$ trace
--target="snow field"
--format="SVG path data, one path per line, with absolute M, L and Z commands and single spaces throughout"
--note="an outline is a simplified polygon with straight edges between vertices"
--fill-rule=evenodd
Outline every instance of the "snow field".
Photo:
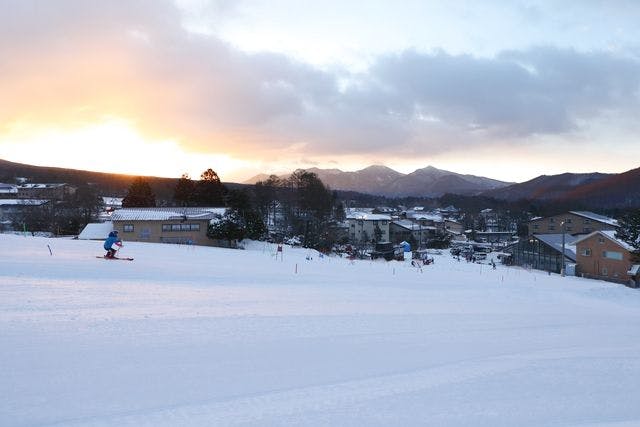
M 501 426 L 581 425 L 640 426 L 638 391 L 640 380 L 640 292 L 619 285 L 499 266 L 495 271 L 488 266 L 455 261 L 449 255 L 435 256 L 435 263 L 418 270 L 407 263 L 360 261 L 318 256 L 314 251 L 285 247 L 284 260 L 275 259 L 275 246 L 255 241 L 244 250 L 124 242 L 122 256 L 135 256 L 135 262 L 95 259 L 103 253 L 101 242 L 0 235 L 0 426 L 59 426 L 391 425 Z

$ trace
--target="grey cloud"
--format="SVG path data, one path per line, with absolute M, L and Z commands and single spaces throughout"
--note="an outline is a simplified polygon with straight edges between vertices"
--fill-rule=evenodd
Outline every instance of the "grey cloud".
M 446 141 L 456 141 L 459 146 L 503 138 L 525 138 L 531 135 L 569 132 L 578 128 L 580 122 L 614 110 L 625 116 L 638 114 L 640 77 L 640 61 L 606 52 L 585 52 L 547 47 L 504 52 L 492 58 L 409 51 L 378 58 L 367 72 L 359 74 L 321 70 L 279 54 L 241 52 L 213 37 L 189 33 L 181 25 L 180 11 L 170 2 L 94 1 L 8 2 L 0 0 L 0 8 L 12 12 L 0 15 L 0 98 L 3 93 L 20 100 L 21 88 L 43 80 L 47 83 L 37 87 L 40 98 L 34 101 L 50 110 L 69 110 L 69 115 L 88 104 L 98 112 L 127 107 L 142 120 L 153 121 L 153 129 L 201 148 L 220 149 L 213 136 L 234 130 L 248 137 L 237 144 L 257 151 L 298 150 L 302 156 L 387 152 L 420 153 L 446 150 Z M 37 108 L 29 104 L 3 105 L 0 100 L 0 119 L 9 120 L 16 111 Z M 338 81 L 345 79 L 351 83 L 341 90 Z

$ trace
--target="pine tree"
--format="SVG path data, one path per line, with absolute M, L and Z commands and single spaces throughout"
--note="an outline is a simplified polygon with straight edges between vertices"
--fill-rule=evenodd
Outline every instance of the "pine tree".
M 181 177 L 176 185 L 173 197 L 176 203 L 180 206 L 190 206 L 194 204 L 196 193 L 196 187 L 194 183 L 190 178 L 188 174 L 184 173 Z
M 148 182 L 142 177 L 136 177 L 130 187 L 127 194 L 123 200 L 121 205 L 125 208 L 134 207 L 156 207 L 156 198 Z
M 221 182 L 216 172 L 209 168 L 201 174 L 200 181 L 196 183 L 195 201 L 198 206 L 207 206 L 209 207 L 224 206 L 224 197 L 226 190 L 224 186 Z
M 632 255 L 634 262 L 640 262 L 640 209 L 636 209 L 626 214 L 618 221 L 619 227 L 616 232 L 616 238 L 617 238 L 625 242 L 634 248 Z

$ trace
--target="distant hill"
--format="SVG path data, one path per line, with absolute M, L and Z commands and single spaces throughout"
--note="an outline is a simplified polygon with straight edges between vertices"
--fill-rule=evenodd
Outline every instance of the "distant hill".
M 588 173 L 565 173 L 551 176 L 543 175 L 526 182 L 515 184 L 502 188 L 483 192 L 481 195 L 511 202 L 524 199 L 528 200 L 560 203 L 567 206 L 574 205 L 597 208 L 617 208 L 636 207 L 640 206 L 640 167 L 620 174 Z
M 305 170 L 315 173 L 324 183 L 334 190 L 350 191 L 390 197 L 403 197 L 407 196 L 420 197 L 438 197 L 446 193 L 466 195 L 474 195 L 486 190 L 504 187 L 510 184 L 501 181 L 470 175 L 465 175 L 443 170 L 430 166 L 415 171 L 409 174 L 404 174 L 382 165 L 372 165 L 364 169 L 352 172 L 345 172 L 338 169 L 328 169 L 310 168 Z M 262 174 L 247 181 L 254 184 L 259 176 L 266 180 L 267 175 Z
M 546 200 L 562 198 L 566 196 L 571 191 L 582 185 L 599 181 L 609 176 L 608 174 L 596 173 L 585 173 L 581 174 L 567 173 L 556 175 L 543 175 L 525 182 L 483 192 L 484 195 L 507 201 L 514 201 L 522 199 L 533 200 Z
M 80 185 L 89 183 L 97 187 L 102 195 L 124 197 L 133 180 L 137 175 L 115 174 L 63 168 L 37 166 L 11 162 L 0 159 L 0 182 L 13 183 L 17 177 L 28 177 L 32 182 L 49 183 L 68 183 L 74 185 Z M 178 178 L 166 178 L 145 176 L 158 200 L 171 200 Z

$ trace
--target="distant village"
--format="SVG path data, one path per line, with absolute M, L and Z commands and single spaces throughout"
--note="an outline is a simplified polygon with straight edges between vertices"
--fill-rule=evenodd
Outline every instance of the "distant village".
M 608 281 L 635 287 L 640 279 L 640 263 L 635 246 L 618 237 L 619 220 L 589 211 L 568 211 L 545 217 L 527 217 L 519 223 L 488 207 L 473 215 L 453 206 L 436 208 L 396 206 L 350 207 L 348 201 L 340 206 L 340 213 L 333 209 L 324 222 L 322 232 L 323 239 L 316 238 L 313 245 L 307 245 L 311 216 L 298 206 L 295 210 L 301 227 L 294 229 L 285 221 L 287 214 L 284 203 L 269 199 L 261 217 L 265 226 L 260 238 L 278 244 L 303 245 L 353 258 L 368 259 L 404 259 L 407 253 L 420 262 L 429 260 L 429 250 L 446 250 L 463 262 L 485 262 L 488 253 L 498 253 L 497 259 L 504 264 L 545 271 L 551 274 L 572 275 Z M 123 197 L 94 195 L 97 199 L 94 209 L 79 226 L 76 238 L 102 240 L 111 230 L 118 230 L 123 240 L 159 243 L 238 247 L 238 238 L 212 238 L 211 228 L 225 219 L 233 208 L 226 206 L 199 206 L 123 207 Z M 26 178 L 18 178 L 15 183 L 0 183 L 0 231 L 6 233 L 35 233 L 43 231 L 26 226 L 28 217 L 51 209 L 76 195 L 78 187 L 63 183 L 32 183 Z M 59 233 L 48 231 L 48 235 L 72 235 L 76 233 Z

